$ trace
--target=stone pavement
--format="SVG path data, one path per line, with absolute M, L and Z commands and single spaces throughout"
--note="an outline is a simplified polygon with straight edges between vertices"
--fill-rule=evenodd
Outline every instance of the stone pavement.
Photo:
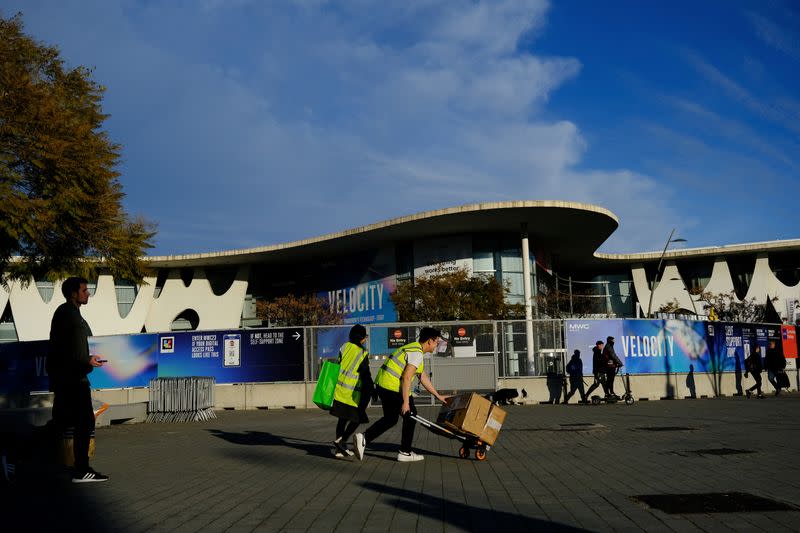
M 98 429 L 94 468 L 111 476 L 109 483 L 74 485 L 52 465 L 38 463 L 35 441 L 26 449 L 28 460 L 20 465 L 17 484 L 0 489 L 2 531 L 62 530 L 99 531 L 478 531 L 584 530 L 599 531 L 800 531 L 800 510 L 669 514 L 633 500 L 636 495 L 744 492 L 800 507 L 800 395 L 761 399 L 735 398 L 639 402 L 633 405 L 567 406 L 512 406 L 497 443 L 484 462 L 457 458 L 458 443 L 417 428 L 415 447 L 427 456 L 422 463 L 402 464 L 394 461 L 400 426 L 369 449 L 364 461 L 333 459 L 330 444 L 336 420 L 320 410 L 221 411 L 218 420 L 205 423 L 119 425 Z M 426 406 L 419 413 L 433 419 L 437 410 Z M 720 449 L 753 452 L 715 456 Z M 380 410 L 370 408 L 369 417 L 376 420 Z

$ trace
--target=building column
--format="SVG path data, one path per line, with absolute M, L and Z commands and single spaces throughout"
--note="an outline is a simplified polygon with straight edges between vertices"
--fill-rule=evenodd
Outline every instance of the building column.
M 527 224 L 522 222 L 521 229 L 521 244 L 523 267 L 523 283 L 525 306 L 526 334 L 526 344 L 528 360 L 530 362 L 535 361 L 533 332 L 533 326 L 532 322 L 533 316 L 533 297 L 531 285 L 531 276 L 529 246 Z

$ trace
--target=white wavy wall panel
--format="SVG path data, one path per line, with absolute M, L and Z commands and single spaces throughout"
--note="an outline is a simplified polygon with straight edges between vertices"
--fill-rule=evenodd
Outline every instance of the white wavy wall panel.
M 132 307 L 124 318 L 120 316 L 113 277 L 109 275 L 101 275 L 98 280 L 94 296 L 90 297 L 88 304 L 81 307 L 81 313 L 90 326 L 94 335 L 131 334 L 140 333 L 154 300 L 154 296 L 156 277 L 145 278 L 144 283 L 138 287 L 136 298 Z
M 9 300 L 9 296 L 10 296 L 8 291 L 3 284 L 0 284 L 0 313 L 4 312 L 6 306 Z
M 774 304 L 779 314 L 783 315 L 786 313 L 784 299 L 791 297 L 797 297 L 800 293 L 798 286 L 792 287 L 788 287 L 778 280 L 772 271 L 769 265 L 768 257 L 759 255 L 756 260 L 753 276 L 747 292 L 746 299 L 755 298 L 758 303 L 762 303 L 766 301 L 767 295 L 771 298 L 778 297 L 779 301 Z
M 145 283 L 138 288 L 138 293 L 132 308 L 126 317 L 121 317 L 118 311 L 116 293 L 113 278 L 107 275 L 100 275 L 95 292 L 90 298 L 88 304 L 81 307 L 81 313 L 95 335 L 127 334 L 140 332 L 153 301 L 155 278 L 146 278 Z M 49 338 L 50 323 L 57 307 L 65 301 L 61 293 L 61 281 L 55 281 L 53 295 L 49 302 L 44 302 L 34 282 L 30 282 L 24 289 L 20 282 L 14 282 L 10 285 L 11 291 L 9 298 L 16 328 L 18 339 L 22 341 L 44 340 Z
M 800 284 L 790 287 L 783 284 L 774 274 L 769 265 L 768 257 L 764 255 L 757 258 L 751 281 L 745 299 L 755 298 L 756 304 L 764 304 L 768 296 L 771 298 L 778 297 L 775 308 L 782 317 L 786 315 L 786 300 L 792 298 L 800 299 Z M 676 298 L 683 309 L 692 310 L 690 297 L 684 286 L 675 263 L 667 263 L 662 278 L 654 292 L 652 307 L 653 312 Z M 713 293 L 729 293 L 735 289 L 728 265 L 724 259 L 719 258 L 715 260 L 710 280 L 704 290 Z M 631 269 L 635 288 L 643 314 L 647 311 L 648 300 L 650 296 L 646 274 L 643 266 L 637 266 Z M 701 304 L 695 300 L 698 313 L 705 314 Z M 677 282 L 671 279 L 678 278 Z
M 689 310 L 693 310 L 691 297 L 685 287 L 677 267 L 674 263 L 667 263 L 654 291 L 651 312 L 655 311 L 676 299 L 681 307 Z M 631 270 L 636 292 L 638 296 L 643 317 L 647 314 L 650 295 L 649 284 L 643 267 L 636 267 Z M 698 307 L 698 314 L 702 311 L 702 307 Z
M 716 294 L 729 294 L 735 290 L 729 267 L 726 261 L 721 258 L 715 259 L 710 280 L 702 290 Z
M 223 294 L 219 296 L 214 294 L 203 269 L 195 269 L 192 281 L 188 287 L 184 284 L 177 269 L 171 270 L 160 294 L 153 302 L 145 323 L 147 331 L 168 331 L 175 318 L 185 310 L 192 309 L 197 313 L 200 319 L 197 330 L 234 329 L 240 326 L 241 315 L 248 284 L 247 279 L 249 270 L 247 266 L 240 266 L 231 287 Z
M 53 295 L 49 302 L 44 302 L 34 281 L 30 281 L 25 287 L 20 281 L 15 281 L 10 284 L 10 303 L 18 338 L 21 341 L 43 340 L 48 339 L 51 319 L 57 307 L 65 301 L 61 293 L 61 281 L 54 282 Z

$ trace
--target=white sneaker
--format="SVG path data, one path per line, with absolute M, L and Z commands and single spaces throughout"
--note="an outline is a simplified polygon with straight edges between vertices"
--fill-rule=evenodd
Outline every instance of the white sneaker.
M 413 462 L 420 461 L 424 460 L 424 456 L 416 453 L 412 451 L 413 452 L 398 452 L 397 461 L 402 462 Z
M 365 439 L 363 433 L 358 433 L 353 436 L 353 446 L 355 450 L 356 455 L 361 462 L 364 456 L 365 446 Z
M 333 442 L 334 448 L 334 454 L 337 458 L 352 457 L 354 456 L 354 452 L 352 450 L 348 449 L 346 444 L 341 441 L 341 437 Z

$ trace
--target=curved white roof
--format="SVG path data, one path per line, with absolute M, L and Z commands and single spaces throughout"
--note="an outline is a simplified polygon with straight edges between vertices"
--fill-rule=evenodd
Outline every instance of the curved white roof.
M 347 230 L 292 242 L 252 248 L 193 254 L 151 257 L 145 258 L 152 267 L 203 266 L 291 260 L 300 260 L 329 253 L 341 253 L 353 249 L 388 241 L 480 232 L 502 231 L 519 232 L 522 224 L 527 224 L 528 232 L 533 242 L 565 258 L 591 257 L 594 252 L 619 225 L 619 220 L 610 210 L 594 205 L 563 201 L 510 201 L 473 204 L 413 214 Z

